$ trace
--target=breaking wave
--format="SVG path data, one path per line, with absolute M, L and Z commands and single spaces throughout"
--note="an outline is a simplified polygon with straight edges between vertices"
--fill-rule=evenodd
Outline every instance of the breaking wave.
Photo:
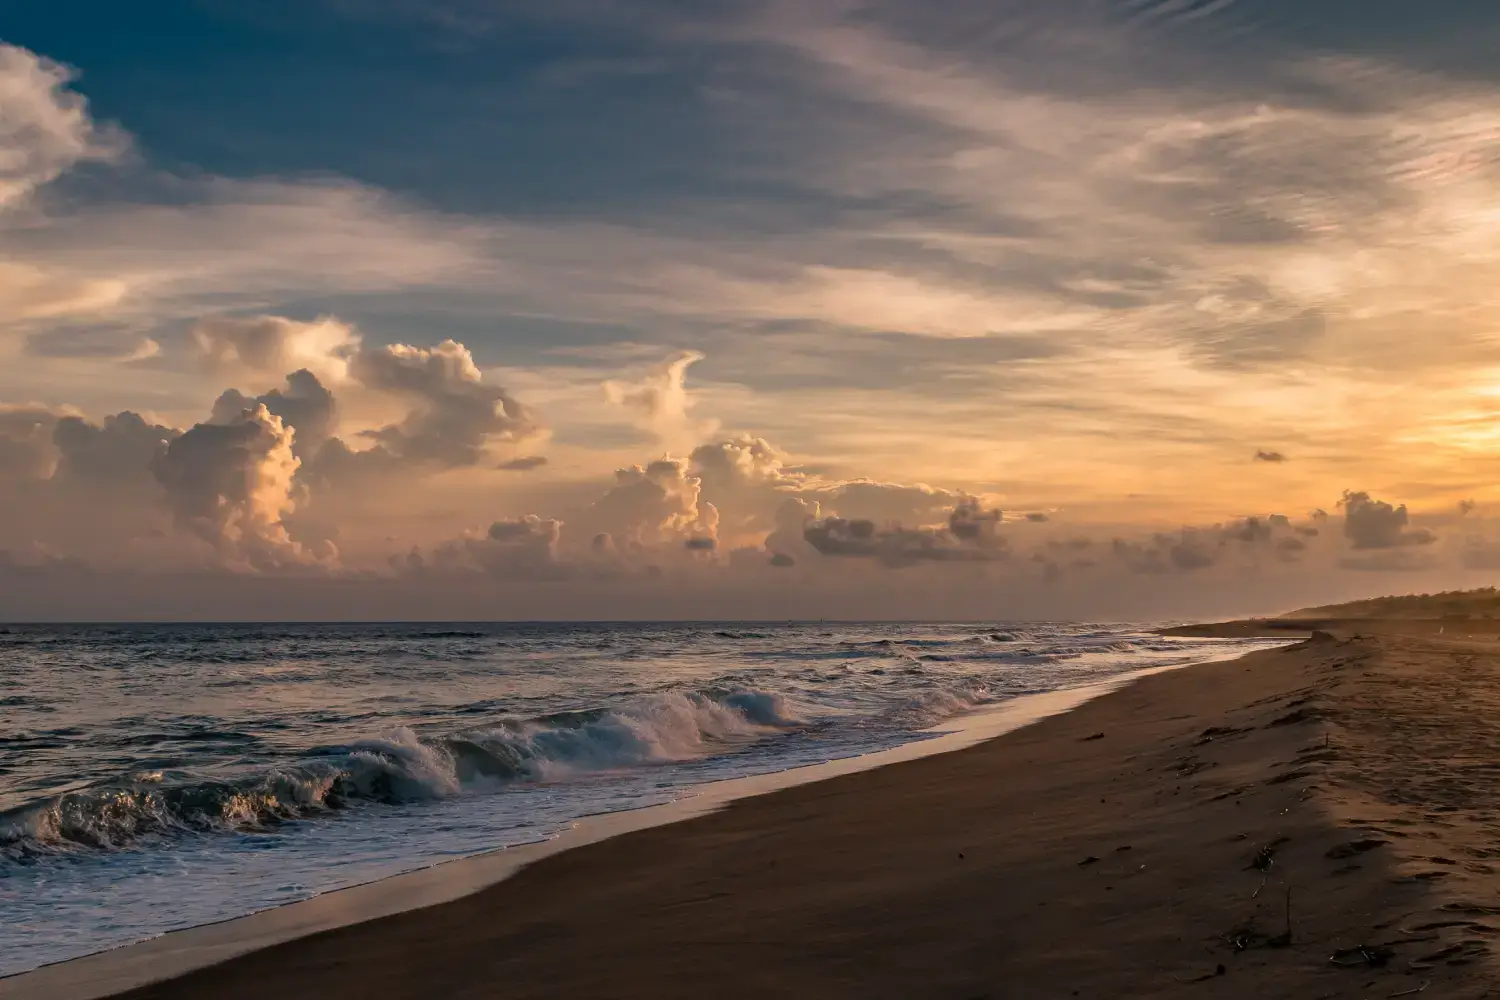
M 255 831 L 368 803 L 395 804 L 445 798 L 519 781 L 554 781 L 577 773 L 600 772 L 695 759 L 807 724 L 785 697 L 758 689 L 721 692 L 666 692 L 608 710 L 561 713 L 534 720 L 505 720 L 453 734 L 433 736 L 401 727 L 382 737 L 319 750 L 297 764 L 234 779 L 209 778 L 189 773 L 141 772 L 0 813 L 0 857 L 18 861 L 75 849 L 116 849 L 145 839 L 191 834 Z

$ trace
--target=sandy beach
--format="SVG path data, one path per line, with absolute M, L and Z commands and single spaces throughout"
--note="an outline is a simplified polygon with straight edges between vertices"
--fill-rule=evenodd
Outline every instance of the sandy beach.
M 716 814 L 627 835 L 544 859 L 502 883 L 460 900 L 299 939 L 130 993 L 131 998 L 528 997 L 1126 997 L 1483 997 L 1500 981 L 1490 944 L 1500 929 L 1500 878 L 1495 872 L 1500 740 L 1489 719 L 1500 703 L 1500 649 L 1489 636 L 1360 623 L 1287 648 L 1161 674 L 984 745 L 743 800 Z

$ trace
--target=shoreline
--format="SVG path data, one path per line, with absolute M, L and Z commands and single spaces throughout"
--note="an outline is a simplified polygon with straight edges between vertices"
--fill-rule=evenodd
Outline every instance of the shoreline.
M 1082 686 L 1016 697 L 922 730 L 933 735 L 880 751 L 756 775 L 719 780 L 695 786 L 681 798 L 656 805 L 580 817 L 569 828 L 544 839 L 457 858 L 250 913 L 190 927 L 0 977 L 0 1000 L 96 1000 L 190 973 L 273 946 L 344 927 L 453 902 L 495 886 L 540 860 L 626 834 L 674 824 L 717 812 L 735 802 L 895 764 L 968 749 L 1105 696 L 1148 676 L 1240 658 L 1233 656 L 1146 668 Z

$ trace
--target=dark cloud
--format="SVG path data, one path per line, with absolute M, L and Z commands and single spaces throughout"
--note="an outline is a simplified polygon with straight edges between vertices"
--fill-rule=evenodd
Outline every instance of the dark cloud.
M 946 526 L 939 528 L 910 528 L 897 525 L 881 527 L 871 520 L 828 517 L 809 521 L 803 528 L 803 538 L 817 552 L 825 556 L 875 559 L 888 566 L 899 567 L 925 562 L 991 562 L 1006 559 L 1009 554 L 1005 541 L 995 531 L 1001 520 L 1000 511 L 986 510 L 975 499 L 963 499 L 950 513 Z
M 1355 550 L 1371 550 L 1430 545 L 1436 541 L 1436 536 L 1426 529 L 1409 527 L 1409 517 L 1406 505 L 1395 506 L 1373 499 L 1367 492 L 1345 492 L 1340 504 L 1344 511 L 1344 534 Z
M 1265 556 L 1284 562 L 1297 561 L 1309 546 L 1304 539 L 1318 534 L 1314 528 L 1307 534 L 1283 514 L 1240 518 L 1210 527 L 1186 527 L 1174 532 L 1158 532 L 1146 540 L 1115 539 L 1111 548 L 1116 559 L 1134 573 L 1160 574 L 1203 570 L 1231 560 L 1239 564 L 1257 565 Z
M 539 455 L 533 455 L 515 458 L 499 464 L 497 468 L 504 471 L 530 471 L 543 467 L 549 463 L 547 457 Z
M 258 405 L 279 418 L 294 431 L 293 449 L 301 458 L 311 456 L 333 435 L 337 427 L 338 411 L 335 397 L 314 374 L 306 369 L 300 369 L 286 376 L 286 389 L 274 388 L 258 397 L 249 397 L 235 389 L 226 390 L 213 404 L 211 423 L 230 423 L 242 412 L 253 409 Z
M 1186 529 L 1176 533 L 1157 533 L 1147 541 L 1116 539 L 1112 542 L 1112 554 L 1131 572 L 1141 574 L 1163 574 L 1175 572 L 1190 572 L 1211 567 L 1217 560 L 1225 541 L 1215 533 L 1191 529 Z
M 78 416 L 62 417 L 53 429 L 53 440 L 60 455 L 56 475 L 59 480 L 92 483 L 117 482 L 148 479 L 151 469 L 181 432 L 175 429 L 149 423 L 136 413 L 126 411 L 107 417 L 98 426 Z

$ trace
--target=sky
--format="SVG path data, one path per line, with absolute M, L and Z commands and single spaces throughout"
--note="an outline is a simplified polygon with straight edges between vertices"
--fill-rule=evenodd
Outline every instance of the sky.
M 16 0 L 0 33 L 0 619 L 549 619 L 704 618 L 1167 619 L 1254 613 L 1377 594 L 1490 584 L 1500 561 L 1500 282 L 1500 8 L 1470 0 L 983 0 L 548 0 L 165 0 L 145 6 Z

